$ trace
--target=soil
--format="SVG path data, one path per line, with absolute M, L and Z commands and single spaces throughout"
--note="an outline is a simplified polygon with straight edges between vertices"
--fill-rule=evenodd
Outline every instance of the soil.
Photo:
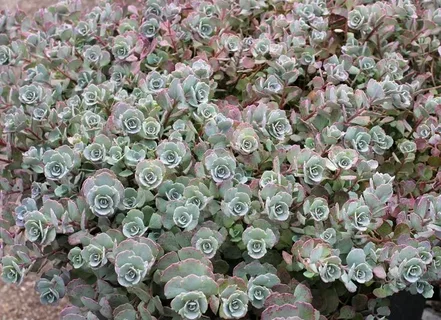
M 58 306 L 45 306 L 41 305 L 38 295 L 34 289 L 35 282 L 37 278 L 35 275 L 29 275 L 19 287 L 15 285 L 5 285 L 0 279 L 0 320 L 52 320 L 59 319 L 59 314 L 62 309 L 67 303 L 67 301 L 62 301 Z

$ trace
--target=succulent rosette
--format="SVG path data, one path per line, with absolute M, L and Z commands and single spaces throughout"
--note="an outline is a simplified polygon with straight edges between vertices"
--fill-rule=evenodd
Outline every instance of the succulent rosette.
M 233 178 L 237 164 L 235 159 L 227 150 L 223 149 L 215 149 L 213 150 L 209 150 L 205 153 L 204 158 L 204 163 L 206 168 L 209 172 L 213 180 L 217 183 L 221 183 L 225 181 L 230 180 Z
M 24 223 L 26 237 L 29 241 L 41 244 L 42 245 L 50 243 L 54 240 L 56 236 L 56 232 L 55 228 L 51 224 L 50 220 L 42 213 L 38 211 L 32 211 L 27 214 L 25 218 L 25 225 Z
M 40 295 L 40 302 L 45 305 L 50 304 L 55 304 L 64 297 L 66 291 L 65 284 L 63 278 L 55 274 L 52 279 L 47 279 L 43 278 L 39 280 L 36 284 L 36 290 Z
M 144 160 L 140 162 L 136 167 L 135 178 L 140 188 L 144 188 L 148 190 L 157 188 L 162 182 L 164 177 L 165 172 L 165 168 L 161 161 L 157 160 Z
M 126 240 L 120 243 L 114 252 L 115 258 L 115 271 L 118 277 L 118 283 L 124 287 L 134 286 L 141 282 L 151 269 L 159 252 L 159 251 L 156 245 L 152 240 L 140 238 L 136 240 Z
M 259 146 L 259 138 L 257 134 L 252 127 L 244 124 L 236 128 L 236 129 L 233 135 L 232 146 L 238 152 L 246 155 L 250 154 L 257 150 Z
M 127 104 L 123 103 L 119 103 L 114 106 L 113 114 L 114 120 L 116 125 L 124 134 L 131 135 L 139 133 L 142 129 L 142 126 L 145 118 L 143 113 L 139 110 Z
M 200 213 L 199 207 L 195 204 L 191 203 L 184 203 L 179 201 L 175 201 L 167 205 L 166 212 L 163 222 L 165 228 L 170 229 L 174 226 L 176 226 L 184 230 L 189 231 L 195 229 L 198 224 Z
M 247 188 L 232 188 L 227 190 L 224 196 L 222 204 L 222 210 L 224 214 L 228 217 L 233 217 L 238 218 L 246 216 L 247 214 L 251 214 L 253 210 L 251 200 L 251 191 Z
M 19 263 L 21 262 L 15 258 L 10 256 L 6 256 L 1 259 L 2 265 L 2 274 L 1 274 L 3 282 L 10 284 L 15 284 L 20 285 L 24 278 L 24 268 L 20 267 Z
M 54 150 L 49 150 L 45 151 L 43 155 L 44 173 L 47 179 L 52 180 L 59 180 L 63 178 L 73 169 L 78 165 L 79 161 L 79 157 L 77 153 L 68 146 L 62 146 Z
M 249 280 L 247 285 L 248 289 L 248 296 L 249 300 L 253 306 L 259 309 L 263 307 L 266 299 L 271 293 L 271 288 L 280 283 L 280 279 L 276 275 L 269 273 L 265 274 L 259 275 L 250 279 Z
M 123 230 L 123 234 L 128 238 L 132 238 L 137 236 L 141 236 L 147 231 L 148 227 L 145 226 L 144 219 L 144 215 L 142 211 L 136 209 L 132 209 L 127 212 L 127 214 L 125 217 L 122 222 Z
M 220 314 L 222 318 L 227 319 L 239 319 L 243 317 L 247 313 L 248 309 L 248 304 L 249 300 L 246 292 L 237 289 L 236 285 L 229 285 L 221 292 L 220 296 L 222 302 L 220 308 Z
M 312 199 L 308 199 L 304 202 L 303 207 L 304 214 L 307 216 L 310 216 L 313 220 L 318 221 L 324 221 L 328 219 L 329 213 L 330 211 L 326 199 L 319 197 L 317 197 Z
M 251 258 L 255 259 L 259 259 L 265 256 L 267 250 L 272 248 L 276 243 L 276 237 L 273 231 L 269 229 L 264 230 L 259 228 L 255 228 L 251 226 L 244 231 L 242 235 L 242 242 L 246 245 L 248 254 Z
M 158 146 L 156 150 L 158 156 L 160 161 L 168 168 L 174 168 L 180 165 L 184 158 L 187 152 L 187 148 L 186 148 L 185 144 L 179 141 L 162 141 Z
M 212 230 L 206 227 L 202 227 L 195 233 L 191 240 L 193 246 L 204 254 L 208 258 L 213 258 L 216 254 L 217 251 L 225 240 L 223 235 L 219 232 L 215 230 Z
M 92 176 L 86 179 L 82 187 L 82 191 L 91 210 L 96 216 L 112 216 L 118 207 L 124 196 L 124 187 L 112 171 L 104 169 L 98 171 Z

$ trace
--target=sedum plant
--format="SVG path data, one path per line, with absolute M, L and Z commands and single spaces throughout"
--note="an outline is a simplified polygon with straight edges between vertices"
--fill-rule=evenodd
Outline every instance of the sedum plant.
M 43 304 L 54 304 L 65 298 L 70 304 L 59 315 L 63 320 L 142 319 L 261 319 L 265 320 L 382 319 L 390 315 L 388 297 L 403 290 L 429 298 L 435 293 L 432 283 L 441 279 L 441 121 L 441 2 L 433 1 L 216 0 L 212 1 L 143 0 L 129 6 L 107 1 L 86 10 L 78 0 L 68 0 L 38 11 L 32 18 L 21 11 L 0 13 L 0 264 L 2 280 L 18 286 L 30 272 L 42 275 L 35 287 Z

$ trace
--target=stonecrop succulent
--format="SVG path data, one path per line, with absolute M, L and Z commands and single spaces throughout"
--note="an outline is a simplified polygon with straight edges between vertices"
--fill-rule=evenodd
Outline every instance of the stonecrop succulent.
M 388 297 L 403 290 L 429 298 L 435 293 L 432 284 L 441 278 L 441 1 L 245 0 L 142 0 L 131 6 L 108 0 L 93 8 L 76 0 L 67 0 L 28 16 L 20 11 L 0 13 L 0 272 L 4 282 L 19 285 L 30 272 L 42 275 L 35 287 L 43 304 L 54 304 L 65 298 L 69 303 L 60 316 L 63 320 L 208 319 L 319 320 L 328 319 L 383 319 L 390 314 Z

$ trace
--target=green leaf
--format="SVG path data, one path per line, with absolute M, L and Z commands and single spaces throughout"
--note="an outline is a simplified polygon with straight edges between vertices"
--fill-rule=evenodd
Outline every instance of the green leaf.
M 430 166 L 435 167 L 441 167 L 441 157 L 438 157 L 432 156 L 428 158 L 427 162 Z
M 340 310 L 340 314 L 338 318 L 339 319 L 353 319 L 355 315 L 355 310 L 350 306 L 343 306 Z
M 384 298 L 388 296 L 386 290 L 385 290 L 382 288 L 377 288 L 373 290 L 373 293 L 376 297 L 380 298 Z
M 377 229 L 377 232 L 383 237 L 390 235 L 392 232 L 392 228 L 390 224 L 386 221 L 384 221 L 382 225 Z
M 118 173 L 118 176 L 124 177 L 128 177 L 134 174 L 133 173 L 131 170 L 125 169 L 127 170 L 122 171 Z
M 367 126 L 370 122 L 370 117 L 368 116 L 358 116 L 356 117 L 349 122 L 352 124 L 364 126 Z
M 398 239 L 399 236 L 404 235 L 410 235 L 410 229 L 408 225 L 404 223 L 400 223 L 395 227 L 393 239 L 395 240 Z
M 300 302 L 304 302 L 311 303 L 312 301 L 312 295 L 310 290 L 309 289 L 309 288 L 302 284 L 298 284 L 295 289 L 294 292 L 294 294 L 296 301 Z
M 152 296 L 148 293 L 148 289 L 146 285 L 141 286 L 141 285 L 139 286 L 133 287 L 129 287 L 128 286 L 127 291 L 136 295 L 141 301 L 145 302 L 149 302 L 152 298 Z
M 82 302 L 86 308 L 92 311 L 98 311 L 101 309 L 101 305 L 100 307 L 99 303 L 92 299 L 87 297 L 82 297 L 80 298 Z

